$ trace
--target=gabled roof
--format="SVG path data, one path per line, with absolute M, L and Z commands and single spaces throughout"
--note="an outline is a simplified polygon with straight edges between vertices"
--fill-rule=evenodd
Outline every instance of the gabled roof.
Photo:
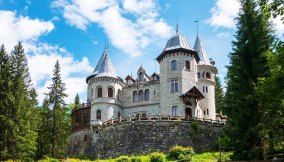
M 200 92 L 196 86 L 193 87 L 186 92 L 181 95 L 180 97 L 187 97 L 199 99 L 199 100 L 205 98 L 203 94 Z
M 108 51 L 107 48 L 105 48 L 103 53 L 92 74 L 88 77 L 87 77 L 86 81 L 88 82 L 88 80 L 94 77 L 110 77 L 114 78 L 119 79 L 112 63 L 108 55 Z
M 200 60 L 198 63 L 198 64 L 203 65 L 211 65 L 212 67 L 212 64 L 211 64 L 209 59 L 208 58 L 207 54 L 199 36 L 200 35 L 197 35 L 194 46 L 194 50 L 196 50 L 199 56 Z
M 124 79 L 127 81 L 127 80 L 131 80 L 132 82 L 136 82 L 135 81 L 130 75 L 126 75 L 128 76 Z

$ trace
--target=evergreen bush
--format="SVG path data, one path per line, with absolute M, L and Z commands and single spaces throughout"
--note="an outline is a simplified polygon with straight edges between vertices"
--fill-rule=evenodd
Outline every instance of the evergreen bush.
M 168 156 L 168 159 L 173 160 L 181 160 L 186 158 L 190 158 L 194 155 L 194 151 L 192 147 L 186 147 L 178 146 L 174 146 L 174 147 L 170 149 Z
M 117 161 L 115 162 L 131 162 L 131 158 L 130 158 L 127 156 L 121 156 L 115 160 Z
M 166 160 L 166 155 L 162 153 L 158 152 L 153 152 L 155 153 L 151 153 L 150 156 L 150 162 L 165 162 Z

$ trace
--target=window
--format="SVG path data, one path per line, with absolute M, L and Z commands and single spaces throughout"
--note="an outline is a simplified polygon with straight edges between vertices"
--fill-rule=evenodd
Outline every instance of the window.
M 206 85 L 206 93 L 208 93 L 208 87 Z
M 91 89 L 91 98 L 93 98 L 93 89 Z
M 173 106 L 172 109 L 172 116 L 178 116 L 178 107 L 177 106 Z
M 200 72 L 198 72 L 198 78 L 200 78 Z
M 205 70 L 202 75 L 203 78 L 205 78 Z
M 97 110 L 96 115 L 97 115 L 96 118 L 97 120 L 101 120 L 101 110 Z
M 138 96 L 137 91 L 134 91 L 133 94 L 133 102 L 137 102 L 138 100 Z
M 190 69 L 190 61 L 186 61 L 185 63 L 186 67 L 186 69 Z
M 206 74 L 206 78 L 209 79 L 211 79 L 210 73 L 208 71 Z
M 171 92 L 177 92 L 178 90 L 178 81 L 176 80 L 172 80 L 171 83 Z
M 171 70 L 177 70 L 177 61 L 175 60 L 174 59 L 171 63 Z
M 145 101 L 149 101 L 149 89 L 146 89 L 145 92 Z
M 108 88 L 107 93 L 108 98 L 109 97 L 113 97 L 113 89 L 112 88 Z
M 118 92 L 117 99 L 120 100 L 121 90 L 119 88 Z
M 143 96 L 144 98 L 143 94 L 143 90 L 140 90 L 139 93 L 139 101 L 143 101 Z
M 97 89 L 97 97 L 102 97 L 102 88 L 100 87 L 98 88 Z
M 192 103 L 190 101 L 186 101 L 185 105 L 190 106 L 192 106 Z
M 139 81 L 143 81 L 144 79 L 144 75 L 141 71 L 139 74 Z
M 118 118 L 122 117 L 121 116 L 120 112 L 118 112 Z
M 209 109 L 207 109 L 207 115 L 209 115 Z
M 206 111 L 204 109 L 204 115 L 206 115 Z
M 203 86 L 203 92 L 205 92 L 205 86 Z

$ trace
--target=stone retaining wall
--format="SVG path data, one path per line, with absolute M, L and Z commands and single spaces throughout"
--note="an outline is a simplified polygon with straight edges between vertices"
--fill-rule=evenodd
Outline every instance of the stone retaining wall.
M 85 147 L 81 149 L 76 150 L 85 150 L 84 153 L 95 157 L 104 158 L 110 158 L 117 157 L 121 155 L 136 155 L 147 154 L 154 151 L 167 152 L 172 147 L 176 145 L 186 146 L 190 146 L 194 147 L 195 151 L 200 152 L 211 150 L 214 143 L 217 140 L 222 128 L 221 126 L 216 126 L 209 124 L 200 123 L 197 121 L 137 121 L 133 122 L 118 123 L 104 127 L 98 132 L 91 130 L 90 129 L 89 134 L 93 134 L 91 135 L 92 139 L 88 140 L 91 145 L 88 145 L 84 142 L 79 143 L 81 146 L 78 145 L 77 147 Z M 75 152 L 69 152 L 72 154 L 78 154 Z

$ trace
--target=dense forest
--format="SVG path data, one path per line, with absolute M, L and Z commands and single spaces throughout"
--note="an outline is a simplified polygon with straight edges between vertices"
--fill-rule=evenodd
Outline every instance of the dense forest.
M 241 9 L 236 19 L 237 25 L 237 30 L 235 34 L 235 38 L 232 44 L 232 52 L 228 55 L 230 62 L 227 67 L 228 71 L 226 78 L 227 85 L 223 89 L 220 83 L 220 79 L 216 78 L 215 98 L 217 111 L 221 111 L 228 116 L 228 123 L 224 129 L 222 137 L 222 146 L 227 150 L 233 152 L 231 159 L 238 160 L 271 159 L 278 156 L 283 156 L 284 148 L 284 87 L 284 45 L 283 41 L 279 40 L 274 32 L 271 17 L 281 16 L 284 24 L 284 5 L 283 0 L 276 0 L 272 1 L 264 0 L 241 0 Z M 0 55 L 0 161 L 4 161 L 10 159 L 14 160 L 18 159 L 29 161 L 40 159 L 46 156 L 59 158 L 66 156 L 68 144 L 68 140 L 71 130 L 71 121 L 70 116 L 73 106 L 81 103 L 78 94 L 77 94 L 73 105 L 67 105 L 64 101 L 66 88 L 60 74 L 60 64 L 57 60 L 54 67 L 52 81 L 42 105 L 38 105 L 36 90 L 31 83 L 27 59 L 22 45 L 20 41 L 8 55 L 3 44 L 0 48 Z

